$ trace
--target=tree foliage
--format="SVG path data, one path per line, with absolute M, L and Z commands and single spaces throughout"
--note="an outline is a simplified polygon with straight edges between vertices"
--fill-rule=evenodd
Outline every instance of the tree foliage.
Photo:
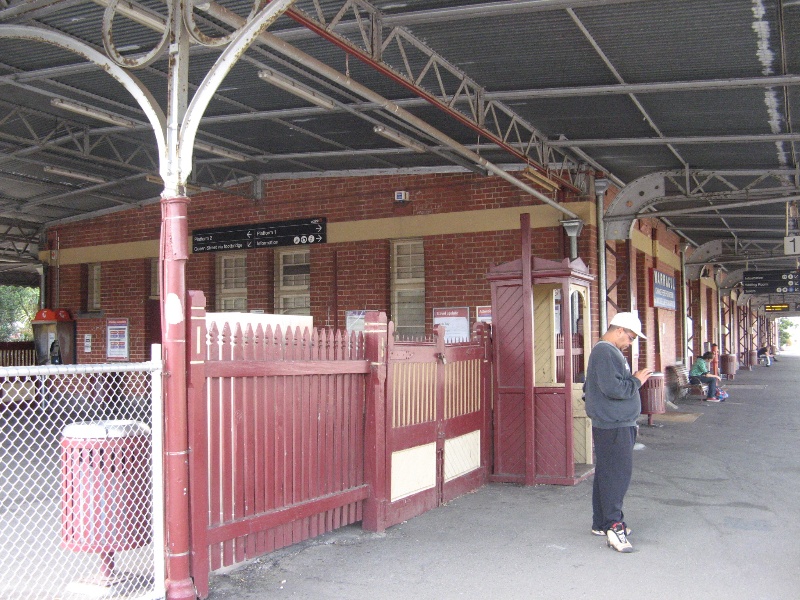
M 31 322 L 38 310 L 39 292 L 38 288 L 11 286 L 0 286 L 0 341 L 33 340 Z
M 781 346 L 790 345 L 792 336 L 791 331 L 793 328 L 797 327 L 797 323 L 790 319 L 786 318 L 780 319 L 778 324 L 779 336 L 779 342 Z

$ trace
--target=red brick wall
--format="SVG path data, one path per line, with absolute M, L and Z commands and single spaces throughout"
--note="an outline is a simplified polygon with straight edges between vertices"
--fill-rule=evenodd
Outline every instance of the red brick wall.
M 202 228 L 325 216 L 331 222 L 538 205 L 538 201 L 500 179 L 469 174 L 433 174 L 417 176 L 354 177 L 264 181 L 262 200 L 249 199 L 250 186 L 240 187 L 241 197 L 216 191 L 193 196 L 188 208 L 188 231 Z M 344 328 L 346 310 L 375 309 L 390 312 L 390 240 L 375 240 L 311 246 L 311 310 L 316 326 Z M 107 318 L 129 318 L 131 361 L 149 359 L 144 340 L 145 303 L 150 293 L 150 262 L 148 258 L 104 262 L 100 255 L 102 314 L 96 315 L 80 313 L 85 289 L 80 265 L 64 265 L 57 270 L 59 305 L 77 315 L 78 362 L 100 362 L 106 360 L 105 329 Z M 491 265 L 513 260 L 520 256 L 518 229 L 459 235 L 439 235 L 424 237 L 426 280 L 426 324 L 430 329 L 433 307 L 468 306 L 473 320 L 475 306 L 491 304 L 490 287 L 485 276 Z M 153 205 L 103 216 L 92 220 L 60 225 L 48 232 L 49 247 L 63 249 L 157 240 L 160 228 L 160 205 Z M 248 309 L 274 310 L 274 253 L 271 248 L 247 251 Z M 209 310 L 215 310 L 215 253 L 191 254 L 186 268 L 188 288 L 204 290 Z M 568 240 L 562 227 L 536 229 L 533 236 L 533 255 L 558 261 L 568 254 Z M 596 230 L 586 228 L 579 241 L 579 254 L 595 270 Z M 409 191 L 410 202 L 398 204 L 393 199 L 395 189 Z M 92 334 L 92 353 L 83 353 L 83 334 Z
M 129 337 L 130 361 L 141 361 L 149 359 L 149 349 L 145 350 L 144 338 L 145 326 L 145 301 L 149 295 L 150 273 L 150 259 L 138 259 L 133 260 L 102 263 L 101 270 L 101 305 L 104 311 L 94 314 L 81 312 L 83 301 L 81 294 L 85 287 L 82 283 L 82 278 L 86 275 L 80 265 L 71 265 L 60 267 L 58 276 L 59 280 L 59 296 L 58 300 L 60 307 L 67 308 L 76 319 L 76 358 L 79 363 L 106 362 L 106 323 L 108 318 L 129 318 Z M 90 353 L 84 352 L 84 337 L 87 333 L 92 336 Z

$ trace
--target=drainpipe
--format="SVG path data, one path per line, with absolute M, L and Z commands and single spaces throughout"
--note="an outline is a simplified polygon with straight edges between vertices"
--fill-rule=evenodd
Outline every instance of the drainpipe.
M 40 309 L 46 308 L 46 299 L 47 295 L 46 282 L 46 273 L 44 264 L 39 264 L 36 268 L 39 275 L 40 285 L 38 307 Z
M 682 243 L 680 253 L 680 268 L 681 308 L 681 324 L 682 346 L 681 356 L 684 364 L 687 364 L 688 339 L 689 339 L 687 324 L 687 304 L 688 300 L 687 293 L 686 264 L 686 253 L 689 248 L 689 243 Z
M 607 327 L 607 283 L 606 264 L 604 220 L 604 197 L 609 184 L 608 179 L 604 178 L 594 179 L 594 189 L 596 197 L 597 244 L 598 268 L 598 287 L 599 331 L 601 336 L 606 331 Z
M 575 219 L 561 221 L 561 222 L 569 238 L 570 246 L 569 256 L 571 262 L 578 258 L 577 237 L 583 229 L 583 221 L 576 219 Z
M 722 304 L 721 297 L 722 289 L 720 280 L 722 272 L 721 267 L 717 265 L 715 275 L 715 281 L 717 289 L 716 292 L 716 302 L 717 324 L 717 330 L 715 338 L 717 345 L 721 352 L 723 347 L 722 344 Z

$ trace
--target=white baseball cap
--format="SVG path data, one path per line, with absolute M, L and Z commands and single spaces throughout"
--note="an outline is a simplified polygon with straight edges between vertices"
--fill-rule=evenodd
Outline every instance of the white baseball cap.
M 622 327 L 628 329 L 633 332 L 639 337 L 643 339 L 647 339 L 641 330 L 641 323 L 637 312 L 619 312 L 611 320 L 610 325 Z

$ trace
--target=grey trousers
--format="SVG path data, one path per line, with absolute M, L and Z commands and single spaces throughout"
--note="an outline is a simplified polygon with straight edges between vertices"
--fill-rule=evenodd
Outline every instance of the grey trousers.
M 592 427 L 596 460 L 592 498 L 593 512 L 592 529 L 608 530 L 615 522 L 624 522 L 623 501 L 631 480 L 633 463 L 633 447 L 636 437 L 636 427 L 626 427 L 603 429 Z

